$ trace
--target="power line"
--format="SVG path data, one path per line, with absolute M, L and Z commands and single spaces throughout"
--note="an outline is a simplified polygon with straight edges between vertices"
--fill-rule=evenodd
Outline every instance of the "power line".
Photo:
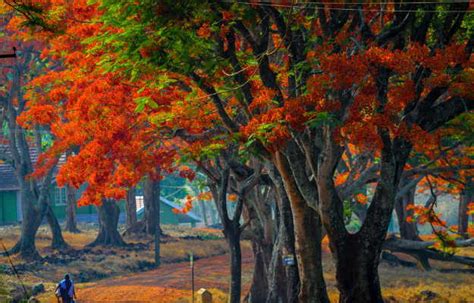
M 270 4 L 290 6 L 297 5 L 313 4 L 322 5 L 355 5 L 353 6 L 362 5 L 388 5 L 386 4 L 392 5 L 399 4 L 397 5 L 408 4 L 437 4 L 441 5 L 469 3 L 473 0 L 453 0 L 448 2 L 434 1 L 409 1 L 397 2 L 393 1 L 379 2 L 369 1 L 347 2 L 339 2 L 317 1 L 300 1 L 302 2 L 295 1 L 291 4 L 286 4 L 269 1 L 242 1 L 222 0 L 223 2 L 232 3 L 237 3 L 241 2 L 249 4 L 254 4 L 265 3 Z
M 224 2 L 231 3 L 235 3 L 249 5 L 255 5 L 275 7 L 286 8 L 305 8 L 309 6 L 313 6 L 314 7 L 322 5 L 330 6 L 331 5 L 339 5 L 339 3 L 312 2 L 299 3 L 291 4 L 284 4 L 268 2 L 260 1 L 251 2 L 235 1 L 224 0 Z M 404 12 L 408 13 L 417 12 L 417 9 L 398 9 L 384 8 L 381 6 L 380 9 L 357 8 L 339 7 L 326 7 L 331 10 L 342 11 L 353 11 L 376 12 Z M 469 10 L 446 10 L 442 11 L 436 10 L 423 10 L 423 12 L 440 13 L 470 13 L 474 12 L 474 10 L 467 9 Z M 453 3 L 441 2 L 403 2 L 403 4 L 451 4 Z M 365 4 L 372 4 L 376 5 L 389 4 L 394 4 L 394 2 L 388 2 L 384 3 L 365 3 Z M 363 3 L 340 3 L 346 5 L 346 4 L 353 5 L 359 5 Z M 456 3 L 470 3 L 468 2 L 453 2 Z
M 372 1 L 368 1 L 346 2 L 348 1 L 342 2 L 337 2 L 335 1 L 331 3 L 332 2 L 324 1 L 300 1 L 302 2 L 295 1 L 294 4 L 315 4 L 338 5 L 350 5 L 371 4 L 375 5 L 390 4 L 442 4 L 447 4 L 470 3 L 471 0 L 453 0 L 448 2 L 436 1 L 405 1 L 401 2 L 389 1 L 384 1 L 378 2 Z M 261 2 L 272 3 L 271 1 L 259 1 Z

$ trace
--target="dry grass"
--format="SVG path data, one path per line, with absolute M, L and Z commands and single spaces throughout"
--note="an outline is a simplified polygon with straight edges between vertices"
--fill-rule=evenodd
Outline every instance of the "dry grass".
M 39 297 L 42 302 L 56 302 L 53 293 L 55 282 L 59 280 L 64 272 L 71 272 L 76 281 L 93 281 L 105 277 L 121 277 L 126 274 L 135 273 L 130 277 L 141 276 L 153 263 L 153 245 L 143 246 L 152 242 L 152 238 L 130 239 L 126 242 L 141 243 L 142 247 L 123 249 L 95 248 L 81 253 L 80 257 L 67 264 L 44 263 L 37 267 L 31 266 L 28 271 L 21 274 L 25 284 L 30 285 L 40 282 L 45 284 L 47 292 Z M 427 272 L 416 268 L 394 267 L 382 262 L 379 269 L 383 293 L 388 302 L 421 302 L 420 293 L 424 291 L 431 291 L 439 295 L 438 299 L 429 302 L 474 302 L 473 274 L 466 271 L 467 267 L 443 262 L 431 262 L 434 270 Z M 144 288 L 137 285 L 112 285 L 115 278 L 107 279 L 109 285 L 101 290 L 102 283 L 93 282 L 77 284 L 78 290 L 83 298 L 93 298 L 97 302 L 117 302 L 117 298 L 123 301 L 157 302 L 157 297 L 160 302 L 190 302 L 190 291 L 185 285 L 166 286 L 168 276 L 163 276 L 164 284 L 149 285 Z M 197 259 L 226 253 L 227 247 L 220 231 L 205 229 L 193 229 L 182 227 L 164 226 L 163 231 L 169 236 L 162 245 L 162 259 L 164 264 L 188 260 L 191 250 Z M 215 302 L 226 302 L 226 284 L 228 280 L 228 274 L 218 270 L 210 272 L 201 272 L 205 284 L 211 288 Z M 92 226 L 81 226 L 85 233 L 77 234 L 64 233 L 65 240 L 77 250 L 81 250 L 96 237 L 96 229 Z M 338 298 L 333 262 L 326 246 L 324 255 L 325 277 L 331 301 L 336 303 Z M 49 248 L 50 240 L 49 230 L 42 227 L 38 234 L 37 246 L 43 256 L 56 254 Z M 18 228 L 1 228 L 0 235 L 7 247 L 11 247 L 19 237 Z M 0 298 L 13 285 L 18 284 L 18 280 L 13 275 L 0 274 Z M 251 278 L 252 261 L 244 265 L 243 277 L 244 289 L 248 288 Z M 474 248 L 459 248 L 457 254 L 474 257 Z M 227 260 L 220 261 L 217 267 L 228 268 Z M 249 242 L 243 242 L 243 249 L 249 251 L 250 247 Z M 439 270 L 457 269 L 460 271 L 446 273 Z M 22 261 L 14 256 L 14 262 L 20 265 Z M 0 263 L 6 263 L 6 258 L 0 258 Z
M 85 248 L 85 246 L 93 241 L 98 233 L 95 225 L 81 225 L 80 229 L 84 232 L 76 234 L 66 232 L 62 233 L 66 241 L 75 251 L 64 254 L 53 250 L 49 247 L 51 242 L 51 235 L 48 228 L 43 225 L 37 232 L 36 245 L 40 255 L 47 258 L 42 262 L 37 262 L 25 264 L 17 255 L 10 258 L 20 271 L 21 278 L 28 288 L 37 283 L 44 283 L 48 293 L 52 293 L 57 282 L 61 279 L 66 272 L 71 273 L 76 282 L 86 282 L 112 276 L 118 276 L 130 273 L 146 271 L 154 266 L 154 253 L 153 238 L 145 237 L 139 239 L 131 237 L 126 238 L 126 242 L 134 245 L 122 249 L 101 247 L 93 248 Z M 191 250 L 196 259 L 224 254 L 227 246 L 220 231 L 208 229 L 192 229 L 188 227 L 163 226 L 164 233 L 168 236 L 161 245 L 161 251 L 162 263 L 166 264 L 188 260 Z M 9 260 L 5 257 L 0 257 L 0 299 L 19 283 L 17 278 L 10 272 Z M 0 238 L 7 249 L 11 248 L 19 238 L 20 232 L 18 227 L 0 227 Z M 10 274 L 2 273 L 2 268 L 8 270 Z M 55 298 L 46 296 L 47 301 Z M 213 239 L 205 241 L 205 246 L 202 239 Z M 88 285 L 82 284 L 81 287 Z
M 430 261 L 433 270 L 427 272 L 417 268 L 411 268 L 399 266 L 392 266 L 384 262 L 379 265 L 379 273 L 384 296 L 388 302 L 423 302 L 420 298 L 421 291 L 430 291 L 438 294 L 441 298 L 428 302 L 450 302 L 454 303 L 469 302 L 474 302 L 474 288 L 471 283 L 474 279 L 474 273 L 467 271 L 469 267 L 448 262 Z M 336 286 L 335 273 L 335 269 L 330 254 L 325 253 L 323 259 L 325 267 L 325 279 L 327 284 L 331 302 L 338 302 L 338 294 Z M 465 248 L 459 249 L 459 254 L 470 256 L 474 256 L 474 247 Z M 445 269 L 455 269 L 459 270 L 447 273 L 439 271 Z M 397 255 L 408 261 L 415 261 L 404 255 Z
M 223 239 L 224 235 L 222 231 L 218 229 L 206 228 L 191 228 L 183 226 L 166 225 L 161 228 L 165 234 L 171 237 L 178 238 L 193 238 L 208 239 Z
M 442 273 L 438 269 L 449 267 L 455 267 L 451 263 L 431 262 L 434 270 L 427 272 L 416 268 L 394 267 L 382 262 L 379 268 L 384 295 L 388 302 L 451 302 L 455 303 L 468 302 L 473 302 L 474 294 L 471 281 L 473 277 L 472 273 L 460 272 Z M 164 271 L 142 273 L 116 279 L 108 279 L 94 284 L 90 284 L 81 291 L 81 297 L 86 298 L 86 302 L 95 302 L 87 299 L 92 298 L 98 298 L 95 291 L 106 292 L 105 298 L 109 300 L 103 302 L 119 302 L 119 298 L 126 298 L 121 295 L 117 296 L 122 291 L 129 290 L 133 293 L 140 292 L 139 288 L 129 288 L 130 285 L 136 287 L 140 285 L 144 293 L 143 297 L 138 295 L 134 298 L 140 302 L 177 302 L 186 303 L 191 302 L 189 280 L 182 281 L 189 278 L 189 269 L 187 265 L 173 265 L 172 269 L 163 268 Z M 202 266 L 198 266 L 197 281 L 198 287 L 205 287 L 210 288 L 214 298 L 213 302 L 226 302 L 226 295 L 228 275 L 226 258 L 218 257 L 203 261 L 210 265 L 211 270 L 204 270 Z M 338 302 L 338 297 L 334 272 L 334 268 L 330 254 L 324 252 L 325 277 L 331 302 Z M 243 275 L 244 291 L 248 288 L 251 278 L 252 259 L 246 258 L 243 265 Z M 438 294 L 438 298 L 428 301 L 423 301 L 420 293 L 427 291 Z M 463 248 L 464 254 L 473 254 L 474 248 Z M 169 289 L 167 296 L 161 293 L 163 287 Z M 174 300 L 166 301 L 171 294 L 175 296 Z M 458 266 L 460 270 L 464 266 Z

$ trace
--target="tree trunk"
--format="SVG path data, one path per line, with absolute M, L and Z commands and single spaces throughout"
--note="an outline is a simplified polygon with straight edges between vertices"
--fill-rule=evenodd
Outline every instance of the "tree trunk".
M 470 236 L 467 232 L 468 230 L 469 220 L 469 215 L 467 214 L 468 210 L 468 204 L 474 201 L 474 191 L 472 188 L 472 182 L 468 182 L 465 189 L 461 192 L 460 197 L 459 205 L 458 222 L 458 232 L 466 238 Z
M 300 287 L 299 300 L 302 302 L 329 302 L 322 270 L 322 252 L 321 248 L 322 236 L 322 226 L 318 213 L 304 203 L 302 207 L 293 208 L 294 217 L 293 222 L 295 226 L 296 250 L 298 266 L 300 278 Z
M 247 208 L 248 218 L 250 224 L 247 228 L 249 231 L 251 236 L 252 248 L 254 259 L 254 265 L 251 286 L 247 298 L 248 302 L 256 303 L 265 302 L 268 291 L 268 273 L 269 263 L 271 259 L 273 243 L 271 238 L 265 232 L 265 225 L 270 222 L 260 219 L 255 208 L 249 204 L 254 204 L 249 202 Z M 257 203 L 264 203 L 264 201 L 254 201 Z
M 207 207 L 205 202 L 200 200 L 199 203 L 201 210 L 202 217 L 205 225 L 206 227 L 209 226 L 209 223 L 207 215 Z
M 99 232 L 95 240 L 87 246 L 94 246 L 101 245 L 121 247 L 126 245 L 117 229 L 118 225 L 119 216 L 120 210 L 115 201 L 107 199 L 103 199 L 102 205 L 97 207 L 99 216 Z
M 271 191 L 268 186 L 264 192 L 258 189 L 247 193 L 246 205 L 245 203 L 244 221 L 249 222 L 249 224 L 246 228 L 249 232 L 252 244 L 252 249 L 254 257 L 254 266 L 251 286 L 248 294 L 246 298 L 248 302 L 256 303 L 265 302 L 268 292 L 268 272 L 272 254 L 272 249 L 274 245 L 274 236 L 277 232 L 274 228 L 273 221 L 271 217 L 271 210 L 269 198 Z
M 234 229 L 225 231 L 227 241 L 229 246 L 230 252 L 230 284 L 229 303 L 239 303 L 241 294 L 241 257 L 240 234 L 240 229 L 238 226 Z
M 159 219 L 159 213 L 157 209 L 157 205 L 159 206 L 159 202 L 158 204 L 155 203 L 155 189 L 156 183 L 160 181 L 155 181 L 148 177 L 147 177 L 144 182 L 144 217 L 146 232 L 151 235 L 154 235 L 156 230 L 157 222 Z M 159 199 L 159 195 L 158 197 L 156 199 Z
M 136 204 L 136 191 L 134 187 L 133 187 L 128 190 L 127 194 L 126 205 L 126 229 L 132 228 L 132 227 L 136 225 L 137 221 L 137 216 L 136 211 L 137 213 Z
M 380 130 L 380 135 L 384 143 L 381 153 L 380 168 L 380 176 L 368 210 L 366 219 L 357 234 L 351 234 L 345 229 L 343 214 L 343 202 L 338 195 L 333 178 L 336 167 L 341 158 L 343 150 L 339 144 L 333 141 L 331 130 L 327 129 L 324 135 L 326 141 L 319 164 L 316 181 L 318 185 L 318 194 L 323 221 L 330 240 L 330 246 L 336 266 L 336 276 L 337 284 L 340 294 L 339 302 L 368 302 L 383 302 L 378 273 L 378 267 L 381 252 L 391 218 L 402 171 L 411 150 L 411 144 L 403 139 L 396 139 L 392 142 L 386 130 Z
M 268 271 L 269 288 L 266 303 L 283 302 L 293 303 L 298 302 L 299 282 L 298 267 L 294 265 L 289 265 L 283 266 L 283 256 L 295 256 L 295 240 L 290 202 L 286 193 L 280 176 L 273 166 L 270 174 L 275 187 L 275 196 L 278 209 L 279 223 L 277 235 L 273 249 L 270 263 Z
M 153 201 L 155 209 L 156 215 L 155 225 L 154 246 L 155 249 L 154 254 L 155 265 L 156 267 L 160 266 L 161 263 L 160 248 L 161 230 L 160 225 L 160 181 L 155 181 L 153 185 Z
M 268 266 L 268 262 L 270 258 L 266 252 L 267 249 L 261 241 L 252 241 L 252 247 L 254 258 L 254 265 L 251 285 L 248 297 L 248 302 L 255 303 L 265 302 L 267 297 L 268 287 L 267 270 Z
M 31 208 L 23 209 L 23 216 L 21 226 L 21 235 L 19 240 L 16 244 L 9 252 L 13 254 L 19 253 L 21 258 L 28 261 L 31 260 L 36 260 L 41 258 L 39 254 L 35 245 L 35 239 L 37 231 L 41 223 L 41 215 L 37 209 L 32 206 Z
M 248 184 L 239 190 L 239 196 L 232 216 L 230 219 L 227 207 L 227 197 L 230 175 L 230 168 L 226 168 L 220 172 L 220 177 L 218 182 L 210 182 L 209 185 L 219 216 L 223 225 L 223 231 L 229 247 L 230 259 L 230 268 L 229 303 L 239 303 L 241 295 L 241 252 L 240 239 L 242 231 L 242 227 L 240 224 L 240 220 L 242 216 L 243 202 L 248 191 Z
M 65 230 L 71 233 L 80 233 L 80 231 L 77 226 L 76 211 L 76 195 L 77 191 L 73 186 L 67 185 L 66 189 L 67 191 L 67 196 L 66 217 L 66 225 Z
M 294 227 L 296 256 L 300 283 L 300 288 L 298 297 L 300 302 L 314 303 L 329 302 L 323 274 L 321 257 L 322 257 L 321 245 L 322 235 L 322 224 L 318 213 L 309 206 L 299 192 L 297 186 L 291 174 L 287 160 L 278 152 L 277 157 L 278 169 L 282 177 L 287 194 L 289 199 L 293 216 L 293 223 Z
M 48 194 L 47 188 L 42 189 L 38 197 L 37 192 L 30 190 L 32 184 L 21 179 L 19 172 L 17 177 L 21 186 L 20 195 L 21 193 L 21 206 L 22 212 L 21 233 L 19 241 L 15 245 L 8 253 L 14 254 L 19 253 L 22 258 L 26 260 L 35 260 L 41 258 L 35 246 L 35 239 L 38 229 L 41 224 L 44 217 L 48 213 L 48 209 L 52 211 L 46 201 Z M 57 221 L 51 223 L 53 237 L 52 246 L 62 246 L 61 242 L 67 246 L 64 241 L 59 227 L 59 233 L 57 232 L 59 224 L 53 214 L 53 220 Z M 49 184 L 51 180 L 51 173 L 45 179 L 44 183 Z
M 348 234 L 343 242 L 335 244 L 339 247 L 333 251 L 333 255 L 336 262 L 336 279 L 338 283 L 338 287 L 340 294 L 339 303 L 356 303 L 383 302 L 380 286 L 378 271 L 379 258 L 380 254 L 380 249 L 375 249 L 371 246 L 365 245 L 363 240 L 360 236 Z
M 50 227 L 52 235 L 52 241 L 51 246 L 53 249 L 64 250 L 70 248 L 68 244 L 65 241 L 63 237 L 60 225 L 51 207 L 48 204 L 46 212 L 46 218 Z
M 422 240 L 419 237 L 416 222 L 408 222 L 407 220 L 408 216 L 413 218 L 413 210 L 409 210 L 406 208 L 410 205 L 414 205 L 414 200 L 416 188 L 415 186 L 413 189 L 409 190 L 406 194 L 401 197 L 397 198 L 395 202 L 395 208 L 398 220 L 400 233 L 400 237 L 404 239 L 418 241 Z

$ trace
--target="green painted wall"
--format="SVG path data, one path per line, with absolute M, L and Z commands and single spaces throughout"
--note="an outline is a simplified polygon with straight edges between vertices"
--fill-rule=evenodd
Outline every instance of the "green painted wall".
M 15 191 L 9 191 L 7 192 L 0 192 L 0 224 L 17 223 L 17 197 Z M 55 214 L 59 220 L 64 220 L 66 215 L 66 193 L 64 189 L 59 189 L 53 186 L 50 195 L 51 206 Z M 161 203 L 160 218 L 162 224 L 171 224 L 176 225 L 180 223 L 180 216 L 184 217 L 184 215 L 175 214 L 172 210 L 173 208 L 169 205 L 165 203 Z M 79 207 L 76 206 L 76 214 L 96 214 L 96 208 L 92 205 L 87 206 Z M 125 212 L 125 201 L 119 201 L 120 212 Z M 144 214 L 139 214 L 138 219 L 142 218 Z M 186 221 L 190 218 L 181 218 L 181 219 Z M 193 226 L 195 226 L 195 222 L 189 222 Z
M 172 212 L 172 207 L 166 204 L 162 203 L 161 202 L 160 209 L 160 223 L 163 224 L 172 224 L 176 225 L 179 224 L 177 215 Z
M 14 191 L 6 191 L 4 192 L 0 192 L 0 224 L 16 223 L 17 219 L 17 206 L 16 199 L 17 201 L 16 192 Z

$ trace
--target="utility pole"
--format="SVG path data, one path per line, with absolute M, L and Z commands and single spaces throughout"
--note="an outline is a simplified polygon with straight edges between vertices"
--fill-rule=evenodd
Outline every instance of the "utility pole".
M 155 229 L 154 244 L 154 248 L 155 248 L 154 252 L 155 266 L 158 267 L 161 265 L 161 254 L 160 250 L 161 232 L 160 221 L 161 205 L 161 182 L 158 180 L 153 182 L 153 190 L 154 192 L 153 197 L 153 201 L 156 213 Z M 161 169 L 159 166 L 157 169 L 159 175 L 161 175 Z
M 190 254 L 190 259 L 191 275 L 192 293 L 192 303 L 194 303 L 194 294 L 195 290 L 194 273 L 194 256 L 192 251 Z

